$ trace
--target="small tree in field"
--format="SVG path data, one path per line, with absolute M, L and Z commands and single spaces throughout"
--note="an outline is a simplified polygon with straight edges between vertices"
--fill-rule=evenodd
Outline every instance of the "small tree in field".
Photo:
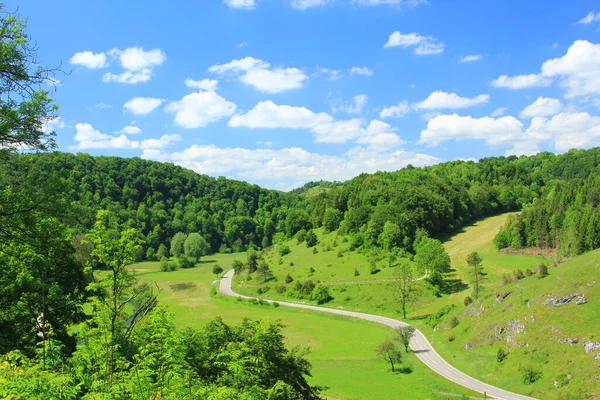
M 548 266 L 544 263 L 543 262 L 538 265 L 537 270 L 538 274 L 538 278 L 541 279 L 546 277 L 549 275 Z
M 478 299 L 480 291 L 480 287 L 486 275 L 483 271 L 482 264 L 482 259 L 477 252 L 471 252 L 467 257 L 467 263 L 469 267 L 469 273 L 471 277 L 471 282 L 473 285 L 473 295 L 475 299 Z
M 397 326 L 395 329 L 399 336 L 399 340 L 400 342 L 404 347 L 406 352 L 408 353 L 409 349 L 410 342 L 415 333 L 416 329 L 412 326 L 408 325 L 404 325 L 402 326 Z
M 406 319 L 406 308 L 409 303 L 415 300 L 416 296 L 416 289 L 413 277 L 413 269 L 412 262 L 407 259 L 401 259 L 394 276 L 394 288 L 396 297 L 400 303 L 404 319 Z
M 212 272 L 217 276 L 218 276 L 223 273 L 223 269 L 219 264 L 215 264 L 213 267 Z
M 271 278 L 273 277 L 272 271 L 271 271 L 267 262 L 263 261 L 260 265 L 257 270 L 257 273 L 262 276 L 263 280 L 263 282 L 265 282 Z
M 402 354 L 400 349 L 396 345 L 393 341 L 388 339 L 381 343 L 378 348 L 377 352 L 385 361 L 391 365 L 392 372 L 396 371 L 395 370 L 395 365 L 401 363 L 402 359 Z

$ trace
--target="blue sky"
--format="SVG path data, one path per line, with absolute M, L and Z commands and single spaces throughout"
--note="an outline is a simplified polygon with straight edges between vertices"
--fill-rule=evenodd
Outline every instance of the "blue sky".
M 600 145 L 600 5 L 593 1 L 429 0 L 204 0 L 198 2 L 96 1 L 18 1 L 19 14 L 28 19 L 29 32 L 38 45 L 38 59 L 48 66 L 60 65 L 68 74 L 57 74 L 54 96 L 60 106 L 59 119 L 51 122 L 61 150 L 174 162 L 201 173 L 244 180 L 271 188 L 287 190 L 312 180 L 347 180 L 363 172 L 400 169 L 410 163 L 419 166 L 452 160 L 544 151 L 563 152 L 573 147 L 586 148 Z M 7 11 L 17 10 L 17 1 L 6 1 Z

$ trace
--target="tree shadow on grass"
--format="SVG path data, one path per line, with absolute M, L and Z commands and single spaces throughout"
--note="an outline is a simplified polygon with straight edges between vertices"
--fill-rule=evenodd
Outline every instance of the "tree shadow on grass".
M 398 368 L 395 368 L 395 373 L 400 374 L 410 374 L 413 372 L 413 368 L 410 366 L 402 366 Z
M 447 295 L 464 291 L 468 289 L 469 285 L 465 283 L 460 279 L 448 279 L 444 281 L 444 286 L 441 290 L 440 293 L 445 294 Z
M 196 288 L 196 284 L 194 283 L 179 283 L 177 284 L 171 284 L 170 287 L 173 291 L 179 291 L 188 290 Z
M 201 258 L 201 260 L 196 263 L 199 264 L 203 264 L 214 263 L 217 261 L 213 259 L 207 260 L 202 260 Z

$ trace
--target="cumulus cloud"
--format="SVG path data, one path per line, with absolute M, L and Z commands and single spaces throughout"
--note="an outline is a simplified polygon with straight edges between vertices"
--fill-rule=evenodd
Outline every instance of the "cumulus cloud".
M 520 116 L 522 118 L 526 118 L 543 117 L 555 115 L 561 111 L 562 107 L 562 103 L 557 99 L 550 98 L 538 97 L 536 101 L 525 108 L 521 111 Z
M 98 53 L 94 53 L 90 51 L 82 51 L 74 54 L 70 59 L 70 63 L 76 65 L 80 65 L 92 69 L 98 69 L 103 68 L 107 66 L 107 58 L 105 52 Z
M 373 69 L 371 69 L 367 67 L 359 67 L 355 66 L 350 69 L 350 75 L 354 75 L 371 76 L 374 74 L 372 70 Z
M 565 97 L 568 98 L 591 95 L 596 95 L 600 94 L 600 44 L 594 44 L 585 40 L 577 40 L 571 45 L 566 54 L 562 57 L 549 60 L 543 63 L 541 70 L 543 75 L 549 77 L 559 77 L 561 86 L 566 90 Z
M 385 108 L 382 109 L 380 113 L 380 118 L 398 117 L 402 117 L 406 115 L 410 111 L 410 107 L 407 101 L 405 101 L 397 104 L 397 105 Z
M 298 9 L 303 10 L 313 7 L 322 6 L 328 3 L 331 3 L 335 0 L 292 0 L 290 4 L 294 8 Z
M 142 158 L 170 161 L 201 173 L 216 175 L 226 174 L 241 179 L 262 180 L 271 185 L 274 180 L 280 182 L 285 181 L 285 186 L 301 185 L 306 181 L 319 179 L 334 180 L 347 180 L 364 172 L 393 171 L 411 164 L 415 166 L 424 166 L 441 162 L 438 158 L 425 154 L 414 153 L 401 150 L 392 150 L 386 151 L 370 146 L 360 146 L 353 148 L 339 156 L 335 156 L 309 152 L 296 146 L 279 150 L 269 149 L 253 149 L 225 147 L 218 147 L 214 145 L 193 145 L 181 152 L 167 153 L 154 150 L 144 150 Z
M 223 0 L 223 4 L 224 3 L 231 8 L 250 10 L 255 8 L 255 0 Z
M 233 115 L 236 109 L 236 104 L 228 101 L 213 91 L 200 91 L 186 95 L 179 101 L 175 101 L 168 104 L 165 110 L 169 112 L 175 113 L 174 124 L 186 128 L 195 128 L 202 127 L 226 117 Z
M 542 87 L 549 86 L 553 81 L 547 77 L 537 74 L 529 74 L 527 75 L 519 75 L 511 77 L 506 75 L 502 75 L 495 80 L 491 82 L 492 86 L 500 88 L 506 88 L 515 90 L 522 89 L 538 87 Z
M 238 77 L 240 81 L 253 87 L 260 91 L 270 93 L 278 93 L 284 91 L 301 88 L 304 80 L 309 78 L 302 70 L 295 68 L 272 67 L 269 63 L 262 60 L 251 57 L 247 57 L 242 59 L 234 60 L 228 63 L 214 65 L 209 68 L 209 72 L 220 74 L 232 74 Z
M 435 91 L 428 96 L 428 98 L 421 102 L 414 104 L 413 107 L 418 110 L 429 109 L 433 110 L 438 109 L 457 109 L 466 108 L 478 105 L 489 103 L 490 96 L 486 94 L 481 94 L 472 98 L 461 97 L 454 93 L 448 93 L 441 91 Z
M 128 135 L 137 134 L 139 134 L 143 131 L 138 127 L 133 125 L 129 125 L 124 127 L 118 132 L 120 133 Z
M 478 61 L 483 59 L 483 56 L 478 54 L 476 55 L 468 55 L 460 58 L 460 62 L 463 63 L 468 63 Z
M 157 139 L 146 139 L 141 141 L 131 140 L 125 135 L 113 136 L 102 133 L 91 125 L 87 123 L 78 123 L 75 125 L 76 133 L 74 138 L 77 144 L 68 147 L 72 150 L 101 149 L 156 149 L 166 147 L 180 140 L 180 136 L 175 134 L 171 135 L 164 135 Z
M 328 80 L 338 80 L 341 76 L 341 74 L 339 70 L 321 67 L 317 67 L 317 71 L 316 76 L 320 76 L 322 75 L 326 76 Z
M 306 129 L 312 132 L 317 143 L 335 143 L 339 144 L 374 135 L 373 129 L 378 125 L 364 127 L 365 121 L 359 118 L 344 120 L 337 120 L 327 113 L 316 113 L 306 108 L 286 105 L 278 105 L 270 101 L 259 102 L 252 110 L 246 113 L 232 117 L 229 122 L 229 127 L 269 128 Z M 388 128 L 387 132 L 374 132 L 378 134 L 391 133 L 392 129 Z M 388 144 L 393 141 L 388 134 Z M 361 143 L 371 143 L 374 139 Z M 381 125 L 390 126 L 379 121 Z M 395 142 L 400 143 L 399 137 Z
M 157 98 L 141 97 L 136 97 L 124 103 L 123 107 L 130 112 L 136 115 L 145 115 L 150 113 L 160 106 L 165 100 Z
M 413 53 L 419 55 L 438 54 L 444 51 L 444 44 L 439 42 L 433 36 L 422 36 L 418 33 L 414 33 L 403 34 L 399 31 L 395 31 L 389 36 L 388 40 L 384 46 L 384 48 L 399 47 L 414 47 Z
M 106 83 L 110 82 L 114 82 L 128 84 L 132 84 L 143 83 L 148 82 L 151 78 L 151 69 L 143 69 L 143 70 L 135 72 L 126 71 L 120 74 L 107 73 L 103 75 L 103 81 Z
M 216 91 L 219 81 L 210 79 L 195 80 L 187 78 L 185 81 L 185 85 L 190 88 L 194 88 L 209 91 Z
M 507 143 L 518 137 L 522 132 L 523 124 L 518 120 L 511 116 L 496 118 L 488 117 L 478 118 L 474 118 L 470 116 L 460 116 L 456 114 L 450 115 L 440 115 L 429 120 L 426 129 L 421 132 L 420 139 L 420 143 L 436 146 L 444 141 L 453 140 L 471 140 L 475 139 L 484 141 L 490 145 L 495 145 Z

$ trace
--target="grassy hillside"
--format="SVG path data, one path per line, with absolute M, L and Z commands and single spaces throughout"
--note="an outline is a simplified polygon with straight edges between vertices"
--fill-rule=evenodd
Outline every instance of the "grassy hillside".
M 550 275 L 542 279 L 532 276 L 495 289 L 499 293 L 511 292 L 503 302 L 496 301 L 492 294 L 466 307 L 461 304 L 434 329 L 423 323 L 421 327 L 439 352 L 458 368 L 469 374 L 501 387 L 547 399 L 572 398 L 600 398 L 600 350 L 585 353 L 584 342 L 600 342 L 598 331 L 600 287 L 600 249 L 578 257 L 550 269 Z M 564 305 L 556 307 L 548 303 L 553 299 L 558 299 L 575 294 L 584 296 L 588 302 L 580 305 L 575 304 L 579 297 Z M 542 374 L 537 382 L 530 384 L 523 383 L 526 368 Z M 507 358 L 501 362 L 496 362 L 498 349 L 508 352 Z
M 447 392 L 457 396 L 474 394 L 447 381 L 428 369 L 413 355 L 406 356 L 404 363 L 405 373 L 392 373 L 375 351 L 380 342 L 392 336 L 392 330 L 379 325 L 352 319 L 281 307 L 252 305 L 247 302 L 240 302 L 235 299 L 214 294 L 212 282 L 217 278 L 211 272 L 215 262 L 226 268 L 233 260 L 246 254 L 211 255 L 195 268 L 178 270 L 174 272 L 159 272 L 157 263 L 142 263 L 131 266 L 143 281 L 156 282 L 161 287 L 160 302 L 168 306 L 179 326 L 201 327 L 216 316 L 222 316 L 227 323 L 238 323 L 244 318 L 258 319 L 265 317 L 282 320 L 286 327 L 284 333 L 289 344 L 312 348 L 308 357 L 314 366 L 311 383 L 330 387 L 325 393 L 328 399 L 335 400 L 366 399 L 397 399 L 400 393 L 403 398 L 426 399 L 448 399 Z

